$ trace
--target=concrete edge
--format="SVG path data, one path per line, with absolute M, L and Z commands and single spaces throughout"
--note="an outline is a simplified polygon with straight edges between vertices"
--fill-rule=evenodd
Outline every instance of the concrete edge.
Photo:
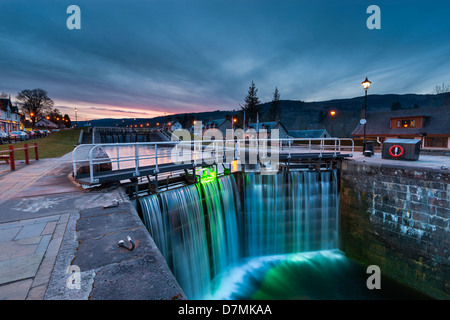
M 172 299 L 183 300 L 187 298 L 168 266 L 166 262 L 140 218 L 136 210 L 123 189 L 119 188 L 112 191 L 117 193 L 117 197 L 121 203 L 128 203 L 132 217 L 143 231 L 147 241 L 151 244 L 148 248 L 148 253 L 107 264 L 100 267 L 87 270 L 81 270 L 73 263 L 79 253 L 80 241 L 76 230 L 77 224 L 80 219 L 80 210 L 70 215 L 66 229 L 45 296 L 43 300 L 88 300 L 92 299 L 107 300 L 168 300 Z M 142 275 L 158 289 L 149 295 L 150 288 L 138 284 L 130 294 L 128 286 L 129 282 L 136 282 Z M 134 264 L 144 260 L 152 262 L 145 264 L 140 263 L 140 269 L 136 268 Z M 148 266 L 154 267 L 156 270 L 142 269 Z M 102 293 L 93 296 L 94 289 Z M 99 277 L 100 273 L 108 275 L 107 282 L 104 275 Z M 116 273 L 111 276 L 110 270 L 116 270 Z M 126 272 L 119 272 L 127 265 Z M 113 298 L 107 293 L 114 291 Z M 157 287 L 159 281 L 164 287 Z M 103 280 L 96 281 L 98 277 Z M 99 240 L 104 236 L 99 235 Z

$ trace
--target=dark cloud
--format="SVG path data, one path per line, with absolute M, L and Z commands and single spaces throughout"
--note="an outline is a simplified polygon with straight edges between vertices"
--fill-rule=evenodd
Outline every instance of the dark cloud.
M 0 52 L 0 67 L 2 78 L 0 90 L 13 94 L 23 89 L 42 87 L 58 102 L 70 108 L 78 105 L 93 117 L 103 117 L 110 109 L 113 113 L 170 113 L 239 108 L 251 81 L 255 81 L 262 101 L 270 101 L 275 85 L 280 89 L 282 99 L 318 100 L 351 97 L 363 94 L 360 83 L 367 75 L 373 83 L 371 93 L 428 93 L 439 83 L 448 82 L 450 45 L 444 38 L 450 30 L 450 20 L 446 18 L 450 5 L 441 1 L 438 7 L 425 1 L 376 1 L 382 11 L 382 30 L 367 30 L 366 25 L 368 2 L 356 0 L 341 2 L 334 1 L 266 0 L 202 0 L 104 1 L 80 0 L 75 3 L 81 7 L 82 30 L 67 30 L 66 25 L 66 9 L 72 2 L 59 0 L 21 1 L 5 0 L 0 3 L 0 38 L 2 45 Z

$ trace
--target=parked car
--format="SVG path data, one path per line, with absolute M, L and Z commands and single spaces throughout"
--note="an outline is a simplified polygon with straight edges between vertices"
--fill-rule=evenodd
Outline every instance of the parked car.
M 43 131 L 39 130 L 34 130 L 33 133 L 34 133 L 34 137 L 37 138 L 44 137 L 45 135 L 45 133 Z
M 36 137 L 36 133 L 32 131 L 26 131 L 24 132 L 28 135 L 29 139 L 35 138 Z
M 29 137 L 27 133 L 22 131 L 12 131 L 14 132 L 10 132 L 9 137 L 17 141 L 24 141 L 29 139 Z
M 7 133 L 3 131 L 0 131 L 0 144 L 5 144 L 3 143 L 9 140 L 9 137 Z

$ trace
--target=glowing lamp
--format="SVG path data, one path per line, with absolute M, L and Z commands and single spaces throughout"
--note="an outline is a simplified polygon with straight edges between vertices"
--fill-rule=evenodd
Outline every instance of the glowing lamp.
M 369 88 L 371 84 L 372 83 L 368 80 L 367 76 L 366 78 L 362 83 L 362 85 L 365 90 L 369 89 Z

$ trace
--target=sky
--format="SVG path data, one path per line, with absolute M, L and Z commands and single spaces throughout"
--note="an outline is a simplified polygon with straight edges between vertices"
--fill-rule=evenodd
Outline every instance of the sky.
M 106 118 L 148 118 L 169 114 L 240 109 L 252 80 L 258 89 L 258 96 L 262 102 L 271 101 L 276 86 L 282 99 L 314 101 L 356 97 L 364 94 L 361 83 L 367 76 L 372 83 L 368 94 L 432 93 L 436 85 L 450 84 L 450 2 L 443 0 L 416 1 L 346 0 L 310 1 L 294 0 L 49 0 L 0 0 L 0 91 L 15 97 L 20 90 L 39 88 L 46 90 L 59 110 L 74 119 L 76 107 L 78 120 Z M 80 7 L 80 29 L 68 29 L 67 21 L 72 15 L 66 10 L 71 4 Z M 380 7 L 380 29 L 369 29 L 366 23 L 373 13 L 366 12 L 370 4 Z

